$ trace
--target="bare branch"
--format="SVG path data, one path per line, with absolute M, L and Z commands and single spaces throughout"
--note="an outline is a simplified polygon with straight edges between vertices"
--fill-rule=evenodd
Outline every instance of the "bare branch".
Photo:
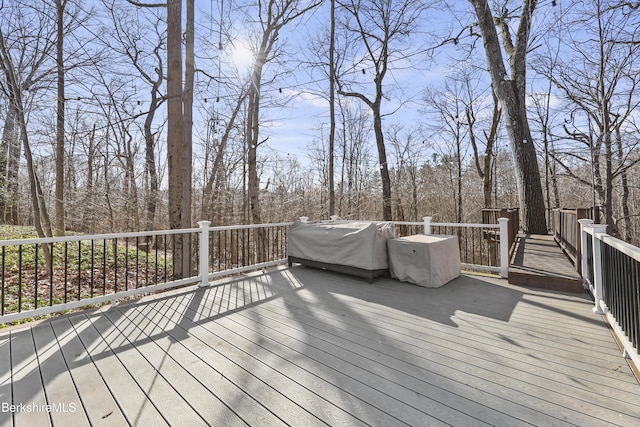
M 157 8 L 166 7 L 168 3 L 145 3 L 139 2 L 132 0 L 127 0 L 127 2 L 135 6 L 140 7 L 153 8 Z

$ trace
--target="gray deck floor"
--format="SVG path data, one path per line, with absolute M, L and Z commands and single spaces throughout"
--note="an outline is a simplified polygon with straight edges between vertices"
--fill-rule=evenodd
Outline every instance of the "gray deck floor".
M 297 266 L 220 282 L 205 288 L 184 289 L 100 310 L 0 332 L 0 424 L 21 426 L 60 425 L 215 425 L 312 426 L 316 425 L 511 426 L 521 425 L 640 426 L 640 387 L 601 318 L 591 312 L 592 303 L 585 296 L 515 287 L 503 280 L 479 276 L 464 276 L 436 290 L 378 278 L 373 285 L 357 278 Z M 9 403 L 17 406 L 7 412 Z

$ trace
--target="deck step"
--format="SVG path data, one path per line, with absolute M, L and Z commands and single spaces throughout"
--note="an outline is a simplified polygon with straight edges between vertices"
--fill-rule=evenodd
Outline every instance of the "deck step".
M 551 235 L 518 235 L 508 271 L 508 283 L 516 285 L 540 288 L 566 292 L 582 293 L 584 290 L 582 277 L 576 272 L 575 268 Z

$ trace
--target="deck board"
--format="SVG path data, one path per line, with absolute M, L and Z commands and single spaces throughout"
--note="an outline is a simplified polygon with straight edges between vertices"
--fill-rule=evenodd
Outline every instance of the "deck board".
M 108 344 L 93 325 L 83 329 L 82 335 L 84 340 L 89 344 L 88 353 L 94 355 L 93 361 L 102 378 L 107 378 L 109 382 L 109 388 L 114 397 L 119 403 L 124 416 L 130 424 L 145 426 L 157 426 L 168 425 L 167 421 L 162 416 L 155 405 L 148 399 L 146 394 L 141 388 L 134 378 Z M 87 318 L 83 316 L 75 316 L 70 319 L 73 325 L 79 328 L 85 322 L 90 322 L 91 316 Z
M 48 405 L 58 405 L 55 411 L 50 411 L 52 425 L 72 425 L 76 423 L 88 423 L 86 416 L 80 409 L 82 404 L 66 364 L 59 350 L 59 345 L 50 323 L 43 323 L 32 328 L 31 330 L 38 355 L 40 371 Z
M 134 324 L 138 319 L 123 322 L 123 326 L 115 325 L 109 314 L 92 319 L 92 323 L 112 349 L 116 349 L 120 361 L 125 365 L 126 369 L 134 375 L 138 383 L 147 396 L 162 413 L 163 417 L 171 425 L 183 423 L 190 425 L 206 425 L 205 421 L 181 395 L 177 389 L 187 386 L 196 386 L 188 381 L 182 381 L 178 374 L 172 372 L 174 368 L 173 364 L 168 363 L 164 354 L 160 352 L 155 353 L 161 360 L 149 360 L 145 351 L 146 346 L 156 346 L 153 342 L 144 340 L 140 334 L 136 333 Z M 102 357 L 99 354 L 92 357 Z
M 13 403 L 12 388 L 11 364 L 12 362 L 10 348 L 10 334 L 7 333 L 0 336 L 0 403 L 4 402 L 8 404 Z M 0 426 L 11 425 L 13 417 L 11 411 L 0 411 Z
M 28 328 L 11 334 L 11 359 L 14 364 L 12 367 L 13 401 L 14 406 L 24 404 L 25 407 L 42 408 L 47 404 L 37 357 L 32 336 L 32 330 Z M 51 420 L 49 414 L 45 411 L 39 410 L 33 411 L 26 409 L 17 411 L 14 416 L 16 424 L 31 423 L 31 425 L 46 426 L 51 425 Z
M 340 411 L 335 407 L 346 401 L 340 393 L 325 382 L 315 377 L 310 373 L 301 369 L 294 363 L 273 353 L 266 354 L 260 351 L 264 348 L 255 345 L 255 338 L 221 326 L 216 322 L 191 328 L 188 332 L 206 346 L 201 356 L 212 361 L 223 370 L 225 377 L 244 384 L 247 391 L 259 402 L 266 405 L 268 401 L 282 397 L 287 399 L 289 403 L 288 412 L 299 412 L 299 407 L 310 414 L 304 422 L 295 425 L 315 425 L 319 421 L 332 425 L 357 425 L 364 424 L 358 418 L 345 411 Z M 370 406 L 359 415 L 376 415 L 376 408 Z M 182 309 L 177 305 L 172 313 L 165 311 L 165 315 L 182 315 Z M 259 351 L 261 355 L 259 359 L 255 356 Z M 304 414 L 298 416 L 305 418 Z M 286 419 L 285 415 L 279 415 Z M 233 354 L 233 358 L 228 357 Z
M 92 425 L 105 426 L 120 426 L 128 424 L 120 408 L 120 404 L 115 400 L 96 367 L 83 342 L 81 336 L 84 330 L 91 327 L 90 322 L 80 316 L 81 322 L 72 324 L 70 318 L 55 320 L 50 322 L 59 343 L 61 353 L 70 372 L 75 387 L 81 399 L 82 409 Z M 15 425 L 21 425 L 17 421 Z
M 0 333 L 0 356 L 9 354 L 10 339 L 13 376 L 6 361 L 0 363 L 0 393 L 19 402 L 57 401 L 78 402 L 79 410 L 71 414 L 16 414 L 16 427 L 41 423 L 112 425 L 396 425 L 545 425 L 634 426 L 640 424 L 640 388 L 601 317 L 592 313 L 589 299 L 581 295 L 512 286 L 502 279 L 465 275 L 443 287 L 430 289 L 381 278 L 370 284 L 357 278 L 298 266 L 214 282 L 208 287 L 182 289 L 115 306 Z M 11 416 L 3 415 L 0 425 L 12 425 Z
M 569 259 L 562 250 L 551 235 L 518 235 L 515 244 L 515 249 L 508 268 L 508 279 L 511 284 L 570 292 L 581 293 L 583 289 L 582 279 Z

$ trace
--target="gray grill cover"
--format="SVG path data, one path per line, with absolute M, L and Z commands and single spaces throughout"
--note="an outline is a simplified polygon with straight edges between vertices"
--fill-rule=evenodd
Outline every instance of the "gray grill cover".
M 439 287 L 461 275 L 461 268 L 460 255 L 457 235 L 414 235 L 395 239 L 388 240 L 388 244 L 390 271 L 391 276 L 399 280 L 427 287 Z
M 369 270 L 387 269 L 389 266 L 388 262 L 386 241 L 395 237 L 395 228 L 393 224 L 387 223 L 354 222 L 336 223 L 304 223 L 296 222 L 289 228 L 287 255 L 324 263 L 349 266 Z

